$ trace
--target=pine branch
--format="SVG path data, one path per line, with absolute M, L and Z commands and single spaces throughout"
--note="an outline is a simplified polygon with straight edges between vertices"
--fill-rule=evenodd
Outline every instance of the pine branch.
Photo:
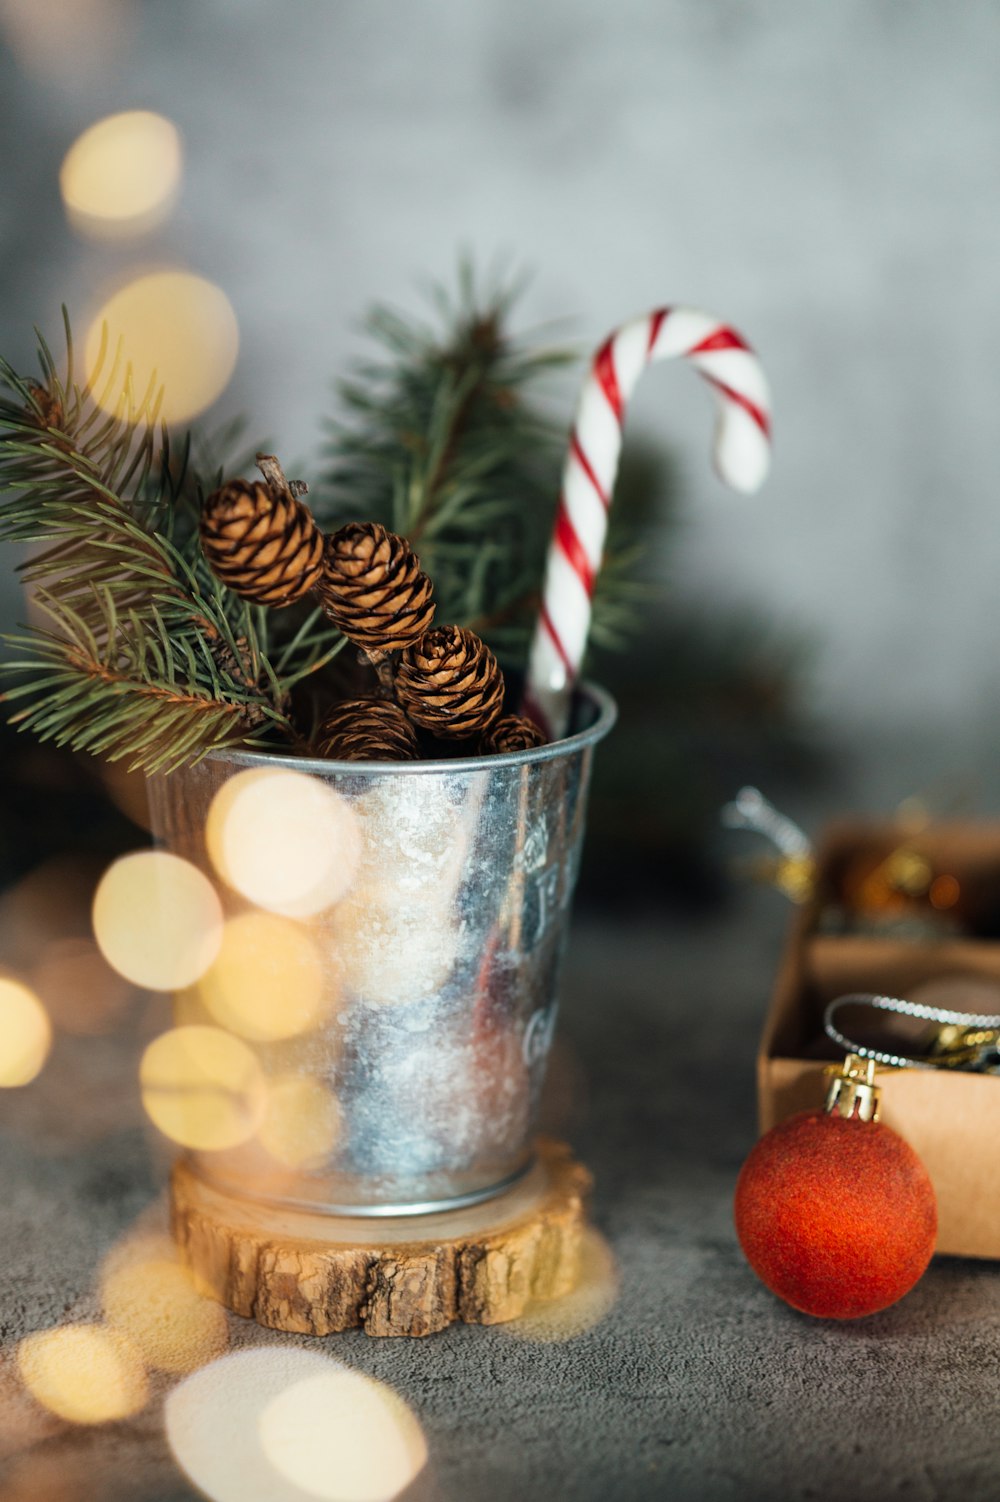
M 539 575 L 558 490 L 559 430 L 538 407 L 526 401 L 526 388 L 560 368 L 566 357 L 561 351 L 527 353 L 509 339 L 504 325 L 505 305 L 501 297 L 481 308 L 467 285 L 456 309 L 440 294 L 445 326 L 441 332 L 377 307 L 368 319 L 369 330 L 386 352 L 383 358 L 363 365 L 339 388 L 345 419 L 330 426 L 330 466 L 321 498 L 335 517 L 374 519 L 410 537 L 435 585 L 439 618 L 464 624 L 476 617 L 518 609 L 513 636 L 525 641 L 529 622 L 522 603 Z
M 129 371 L 105 347 L 86 387 L 74 381 L 72 340 L 67 326 L 66 374 L 61 377 L 49 348 L 38 336 L 44 384 L 30 382 L 0 361 L 0 540 L 41 545 L 20 570 L 49 626 L 27 630 L 11 641 L 21 655 L 3 671 L 24 678 L 5 694 L 6 702 L 24 701 L 13 722 L 57 743 L 130 761 L 147 771 L 168 770 L 223 746 L 293 732 L 285 710 L 290 686 L 305 665 L 301 653 L 284 653 L 280 672 L 269 661 L 269 618 L 222 587 L 208 568 L 199 547 L 197 525 L 203 486 L 217 481 L 218 471 L 204 478 L 193 469 L 190 438 L 174 449 L 158 419 L 159 395 L 152 385 L 136 399 Z
M 408 537 L 434 581 L 440 619 L 474 627 L 508 664 L 523 658 L 534 627 L 557 500 L 566 439 L 563 422 L 551 416 L 546 395 L 555 375 L 574 357 L 564 349 L 530 348 L 509 333 L 510 312 L 519 289 L 511 284 L 480 296 L 468 267 L 462 267 L 456 301 L 437 288 L 431 291 L 442 327 L 432 327 L 379 307 L 369 316 L 368 329 L 385 354 L 363 364 L 338 389 L 345 417 L 328 425 L 328 470 L 320 500 L 334 519 L 375 519 Z M 607 641 L 624 626 L 624 585 L 627 574 L 624 561 L 602 573 L 593 627 Z M 608 561 L 617 556 L 615 514 Z
M 219 458 L 220 440 L 171 442 L 159 416 L 161 398 L 154 381 L 138 391 L 121 352 L 103 341 L 95 369 L 80 384 L 68 322 L 62 368 L 39 334 L 40 381 L 19 374 L 0 360 L 0 540 L 34 546 L 22 574 L 48 624 L 15 637 L 18 659 L 3 669 L 17 680 L 5 697 L 19 726 L 67 745 L 129 760 L 148 770 L 171 768 L 225 745 L 294 738 L 289 699 L 306 699 L 342 650 L 345 640 L 322 612 L 301 606 L 273 613 L 248 604 L 218 582 L 201 553 L 198 528 L 202 499 L 237 469 Z M 379 520 L 417 542 L 423 566 L 434 579 L 440 620 L 478 625 L 508 662 L 524 652 L 534 624 L 557 496 L 565 436 L 539 393 L 569 358 L 563 350 L 527 348 L 507 332 L 516 289 L 508 285 L 481 299 L 466 267 L 454 303 L 439 288 L 432 294 L 444 327 L 439 331 L 377 308 L 369 323 L 384 352 L 340 388 L 347 417 L 332 428 L 330 473 L 319 497 L 320 520 Z M 602 572 L 594 616 L 595 640 L 623 627 L 626 592 L 612 558 Z M 221 434 L 223 452 L 239 434 Z

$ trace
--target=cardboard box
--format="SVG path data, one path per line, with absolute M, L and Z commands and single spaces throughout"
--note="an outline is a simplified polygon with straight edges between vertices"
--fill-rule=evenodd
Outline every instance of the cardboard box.
M 983 936 L 1000 932 L 1000 825 L 942 825 L 912 841 L 937 871 L 952 874 L 960 881 L 965 936 L 915 940 L 820 932 L 821 913 L 847 870 L 870 852 L 890 852 L 900 845 L 899 827 L 845 824 L 830 830 L 820 847 L 818 900 L 795 915 L 758 1054 L 758 1100 L 761 1132 L 793 1113 L 822 1106 L 826 1092 L 825 1067 L 843 1056 L 823 1035 L 822 1016 L 828 1002 L 852 990 L 906 996 L 916 986 L 935 977 L 982 977 L 1000 984 L 1000 938 Z M 1000 1133 L 1000 1076 L 947 1070 L 880 1070 L 881 1119 L 910 1143 L 925 1163 L 938 1195 L 940 1253 L 1000 1259 L 1000 1201 L 995 1152 Z

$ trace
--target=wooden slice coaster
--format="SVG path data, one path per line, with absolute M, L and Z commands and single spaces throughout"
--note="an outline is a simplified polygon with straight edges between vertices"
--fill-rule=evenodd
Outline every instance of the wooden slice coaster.
M 172 1231 L 193 1270 L 211 1294 L 236 1313 L 273 1329 L 323 1335 L 361 1325 L 370 1336 L 424 1336 L 457 1321 L 490 1325 L 518 1317 L 530 1301 L 555 1299 L 571 1291 L 577 1282 L 586 1197 L 592 1183 L 589 1171 L 573 1159 L 566 1144 L 543 1139 L 537 1145 L 537 1160 L 527 1175 L 499 1197 L 466 1209 L 424 1216 L 366 1220 L 263 1206 L 220 1191 L 198 1178 L 184 1162 L 174 1167 L 171 1184 Z

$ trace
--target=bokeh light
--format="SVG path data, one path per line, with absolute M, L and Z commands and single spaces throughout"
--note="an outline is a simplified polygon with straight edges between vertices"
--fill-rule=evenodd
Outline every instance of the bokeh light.
M 101 872 L 83 853 L 47 858 L 0 894 L 0 948 L 8 974 L 15 972 L 31 984 L 30 973 L 53 942 L 66 937 L 88 937 L 91 933 L 91 916 L 94 891 Z
M 928 895 L 932 906 L 941 911 L 946 911 L 956 905 L 961 897 L 961 886 L 957 879 L 952 874 L 943 874 L 934 878 L 929 887 Z
M 276 1076 L 268 1082 L 267 1103 L 257 1139 L 272 1158 L 282 1166 L 298 1170 L 318 1166 L 333 1150 L 340 1134 L 341 1114 L 336 1098 L 327 1086 L 318 1079 L 287 1074 Z
M 271 1400 L 260 1417 L 261 1447 L 277 1471 L 307 1494 L 331 1502 L 383 1502 L 397 1496 L 419 1473 L 428 1457 L 421 1429 L 410 1409 L 390 1387 L 344 1367 L 305 1377 Z
M 93 318 L 85 340 L 85 364 L 95 401 L 108 412 L 119 410 L 125 389 L 126 372 L 130 370 L 133 398 L 141 402 L 151 383 L 162 390 L 161 418 L 172 425 L 189 421 L 210 406 L 224 391 L 235 367 L 239 342 L 235 312 L 222 290 L 201 277 L 182 271 L 157 271 L 136 278 L 115 292 Z
M 318 1352 L 275 1346 L 228 1355 L 184 1379 L 168 1396 L 165 1407 L 166 1433 L 175 1458 L 193 1483 L 214 1502 L 305 1502 L 308 1498 L 342 1502 L 389 1502 L 417 1476 L 428 1455 L 419 1423 L 405 1403 L 388 1387 L 352 1371 Z
M 557 1299 L 532 1303 L 523 1315 L 501 1326 L 504 1333 L 524 1340 L 547 1344 L 561 1343 L 576 1338 L 591 1329 L 605 1317 L 616 1301 L 619 1281 L 612 1250 L 604 1238 L 593 1226 L 585 1226 L 582 1236 L 578 1282 L 572 1292 Z
M 122 51 L 129 45 L 134 28 L 134 0 L 19 0 L 0 0 L 0 19 L 6 43 L 22 65 L 47 80 L 52 79 L 78 89 L 83 76 L 105 74 L 119 63 Z
M 50 1023 L 44 1007 L 32 991 L 25 985 L 9 977 L 0 977 L 0 1088 L 16 1088 L 27 1084 L 37 1077 L 44 1065 L 51 1045 L 52 1035 Z
M 195 983 L 215 959 L 222 943 L 223 925 L 221 902 L 208 879 L 190 863 L 168 852 L 149 850 L 122 857 L 109 867 L 95 893 L 92 918 L 96 940 L 107 961 L 127 979 L 148 989 L 168 991 Z
M 112 762 L 98 761 L 94 768 L 108 796 L 117 808 L 137 827 L 147 831 L 151 831 L 150 799 L 152 776 L 128 767 L 124 762 Z M 162 778 L 169 774 L 154 774 Z
M 109 116 L 90 126 L 76 139 L 64 158 L 60 172 L 60 186 L 69 221 L 84 234 L 98 238 L 124 237 L 146 233 L 165 219 L 174 203 L 181 179 L 182 155 L 180 136 L 175 126 L 163 116 L 147 111 L 129 111 Z
M 324 971 L 315 943 L 301 926 L 269 912 L 248 911 L 226 923 L 218 956 L 199 984 L 199 993 L 210 1014 L 221 1025 L 252 1041 L 272 1041 L 291 1037 L 314 1028 L 324 1012 Z
M 258 1059 L 245 1042 L 215 1027 L 194 1025 L 175 1028 L 155 1039 L 147 1048 L 139 1065 L 143 1105 L 151 1120 L 165 1136 L 184 1147 L 209 1151 L 230 1149 L 248 1140 L 259 1127 L 265 1105 L 265 1079 Z
M 57 1416 L 78 1424 L 100 1424 L 122 1419 L 140 1410 L 147 1400 L 148 1392 L 144 1368 L 137 1354 L 119 1334 L 94 1324 L 77 1324 L 42 1331 L 24 1338 L 17 1350 L 18 1366 L 23 1382 L 37 1402 Z
M 75 1463 L 69 1460 L 62 1447 L 47 1448 L 37 1444 L 32 1450 L 14 1457 L 4 1465 L 2 1502 L 79 1502 L 87 1484 L 92 1478 L 78 1456 Z
M 128 1240 L 109 1255 L 102 1272 L 101 1297 L 106 1320 L 126 1336 L 147 1366 L 173 1373 L 190 1373 L 221 1354 L 229 1343 L 226 1316 L 221 1306 L 198 1291 L 192 1273 L 183 1264 L 175 1244 L 165 1235 L 145 1235 Z
M 344 799 L 316 778 L 290 769 L 259 768 L 242 771 L 225 783 L 213 800 L 206 826 L 207 849 L 215 869 L 225 882 L 257 905 L 291 917 L 308 917 L 329 908 L 343 896 L 355 878 L 360 856 L 360 837 L 355 817 Z
M 53 940 L 45 949 L 30 976 L 31 983 L 44 1005 L 55 1028 L 72 1035 L 94 1035 L 108 1032 L 118 1024 L 134 993 L 127 982 L 110 967 L 92 940 L 69 937 Z

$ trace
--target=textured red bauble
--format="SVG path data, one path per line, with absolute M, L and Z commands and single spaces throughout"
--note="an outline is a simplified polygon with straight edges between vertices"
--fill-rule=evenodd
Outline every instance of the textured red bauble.
M 736 1188 L 735 1217 L 738 1238 L 752 1268 L 767 1287 L 799 1311 L 819 1317 L 839 1319 L 859 1318 L 890 1306 L 911 1289 L 924 1272 L 933 1252 L 937 1228 L 936 1198 L 928 1174 L 912 1147 L 884 1124 L 819 1111 L 801 1113 L 779 1124 L 759 1141 L 743 1166 Z

